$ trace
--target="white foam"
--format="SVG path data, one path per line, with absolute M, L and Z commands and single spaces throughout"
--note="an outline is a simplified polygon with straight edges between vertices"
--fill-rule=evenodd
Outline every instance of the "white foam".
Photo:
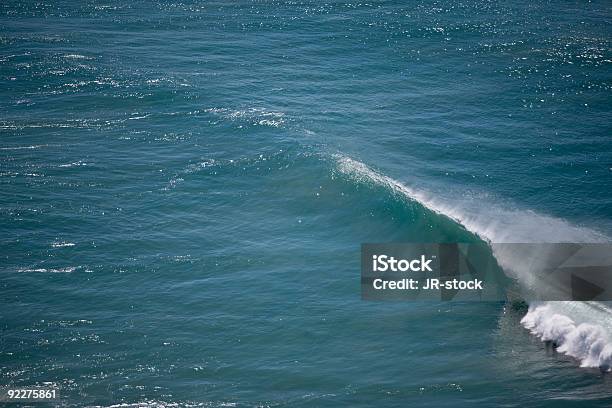
M 548 302 L 530 305 L 528 313 L 523 318 L 521 322 L 530 332 L 545 341 L 552 341 L 558 346 L 557 351 L 573 357 L 580 361 L 581 367 L 600 367 L 610 371 L 612 364 L 612 337 L 609 330 L 605 321 L 598 324 L 587 322 L 577 322 L 559 310 L 568 305 L 555 305 L 555 303 L 579 303 L 577 302 Z
M 75 243 L 62 241 L 63 242 L 54 242 L 50 245 L 54 248 L 57 248 L 72 247 L 76 245 Z
M 93 59 L 93 58 L 78 54 L 65 54 L 63 57 L 67 59 L 74 59 L 89 60 Z
M 29 145 L 31 146 L 27 146 L 7 147 L 1 147 L 0 150 L 17 150 L 32 149 L 36 149 L 49 146 L 50 145 Z
M 18 272 L 23 273 L 70 273 L 74 272 L 77 268 L 78 267 L 70 266 L 72 267 L 58 268 L 20 268 L 16 271 Z
M 418 202 L 430 210 L 453 220 L 489 243 L 505 243 L 610 242 L 610 238 L 603 234 L 588 228 L 575 226 L 564 220 L 541 214 L 532 211 L 501 207 L 480 198 L 475 199 L 455 198 L 445 201 L 441 198 L 409 187 L 398 181 L 374 171 L 365 164 L 342 155 L 336 155 L 337 169 L 344 174 L 358 181 L 385 186 L 393 193 L 401 195 Z M 591 302 L 542 302 L 530 305 L 528 313 L 520 322 L 529 330 L 544 341 L 552 341 L 559 345 L 558 351 L 578 359 L 583 367 L 609 367 L 612 362 L 612 311 L 606 304 Z M 532 284 L 526 270 L 515 268 L 514 272 L 520 283 L 526 285 Z M 501 266 L 514 263 L 504 257 L 511 255 L 496 253 L 493 245 L 493 250 Z
M 80 166 L 87 166 L 87 163 L 80 160 L 78 161 L 69 163 L 58 165 L 58 167 L 62 168 L 66 168 Z
M 256 125 L 275 127 L 282 127 L 285 123 L 285 116 L 284 112 L 280 112 L 270 111 L 264 108 L 257 107 L 253 107 L 242 110 L 236 110 L 225 108 L 210 108 L 204 109 L 204 112 L 212 113 L 233 121 L 238 120 L 246 120 L 251 122 Z

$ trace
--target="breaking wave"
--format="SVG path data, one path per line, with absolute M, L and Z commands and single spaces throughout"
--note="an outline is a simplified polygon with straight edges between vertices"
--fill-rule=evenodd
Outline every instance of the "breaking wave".
M 412 188 L 392 178 L 379 173 L 361 162 L 342 155 L 335 155 L 336 167 L 339 172 L 360 183 L 373 184 L 387 188 L 391 194 L 403 196 L 419 203 L 428 209 L 459 224 L 489 244 L 498 243 L 544 243 L 573 242 L 590 243 L 611 241 L 607 236 L 591 229 L 573 225 L 567 221 L 531 211 L 506 208 L 479 200 L 453 199 L 452 203 L 423 191 Z M 522 325 L 543 341 L 549 341 L 556 345 L 558 351 L 579 360 L 582 367 L 598 367 L 610 371 L 612 364 L 612 311 L 609 306 L 600 302 L 537 302 L 529 305 L 529 310 L 521 321 Z M 513 254 L 496 252 L 495 246 L 491 245 L 492 251 L 502 267 L 512 264 L 516 265 L 516 259 L 507 259 Z M 528 270 L 515 267 L 511 274 L 523 285 L 529 282 Z
M 573 357 L 579 360 L 582 367 L 599 367 L 609 372 L 612 365 L 612 344 L 610 336 L 610 309 L 601 309 L 600 314 L 605 319 L 598 324 L 576 321 L 568 316 L 590 313 L 598 309 L 598 304 L 574 302 L 547 302 L 531 304 L 528 313 L 522 318 L 521 322 L 530 332 L 545 341 L 551 342 L 557 347 L 557 351 Z

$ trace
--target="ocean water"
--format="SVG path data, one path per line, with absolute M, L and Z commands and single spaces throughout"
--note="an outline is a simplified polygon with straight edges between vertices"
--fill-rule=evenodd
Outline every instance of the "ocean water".
M 384 406 L 461 407 L 483 406 L 595 407 L 612 405 L 612 313 L 607 304 L 534 303 L 525 311 L 503 303 L 367 302 L 360 300 L 360 244 L 364 242 L 560 242 L 609 242 L 612 235 L 612 35 L 610 2 L 448 1 L 290 1 L 107 1 L 23 2 L 7 0 L 0 5 L 0 385 L 28 386 L 52 383 L 60 387 L 62 406 L 186 406 L 289 407 Z

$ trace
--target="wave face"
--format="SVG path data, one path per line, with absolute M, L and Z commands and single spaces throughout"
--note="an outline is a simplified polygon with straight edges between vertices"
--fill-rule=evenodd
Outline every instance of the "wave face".
M 609 241 L 606 236 L 596 231 L 586 228 L 574 226 L 566 221 L 527 210 L 523 211 L 504 208 L 478 200 L 453 200 L 452 203 L 407 186 L 399 181 L 379 173 L 361 162 L 342 155 L 335 155 L 338 170 L 359 182 L 372 183 L 388 188 L 391 194 L 404 196 L 419 203 L 431 211 L 455 221 L 489 244 L 522 242 L 529 243 L 575 242 L 588 243 Z M 609 371 L 612 364 L 612 312 L 607 305 L 600 302 L 537 302 L 530 305 L 527 313 L 521 321 L 524 327 L 543 340 L 552 342 L 558 346 L 557 350 L 579 360 L 582 367 L 599 367 Z M 532 286 L 537 284 L 528 273 L 530 265 L 522 265 L 521 260 L 517 255 L 496 249 L 496 245 L 492 245 L 492 250 L 501 266 L 523 286 Z

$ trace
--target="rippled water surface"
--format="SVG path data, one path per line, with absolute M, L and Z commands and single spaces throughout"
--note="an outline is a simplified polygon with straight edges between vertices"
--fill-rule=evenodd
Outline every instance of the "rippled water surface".
M 519 324 L 524 312 L 500 303 L 376 303 L 360 301 L 359 252 L 361 242 L 505 241 L 609 240 L 612 233 L 612 160 L 611 119 L 612 53 L 609 3 L 437 1 L 329 2 L 308 1 L 170 2 L 153 1 L 19 2 L 10 0 L 0 6 L 0 385 L 26 386 L 51 382 L 59 385 L 64 405 L 339 406 L 609 406 L 612 402 L 612 377 L 546 345 Z M 571 314 L 576 324 L 602 325 L 602 336 L 612 336 L 610 312 Z

